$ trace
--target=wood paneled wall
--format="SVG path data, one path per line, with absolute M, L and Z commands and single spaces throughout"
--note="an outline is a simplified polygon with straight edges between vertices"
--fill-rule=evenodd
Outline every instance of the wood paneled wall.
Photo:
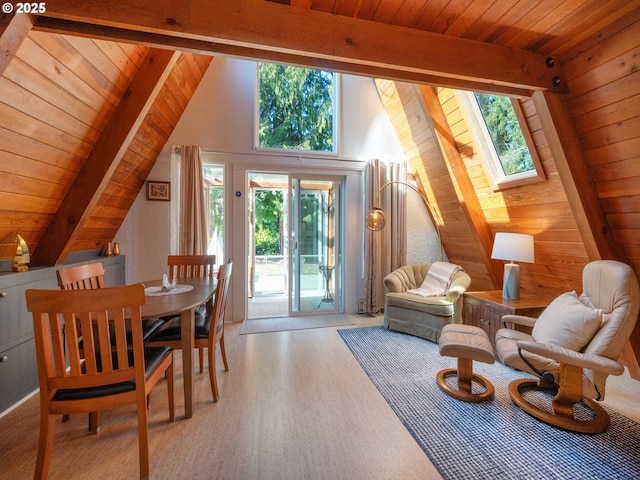
M 563 65 L 570 84 L 567 102 L 609 224 L 614 231 L 622 261 L 630 264 L 636 272 L 640 272 L 640 58 L 640 21 L 629 17 L 598 36 L 580 44 L 568 53 Z M 530 100 L 522 101 L 523 110 L 547 178 L 540 182 L 499 191 L 494 191 L 453 91 L 449 89 L 438 89 L 438 98 L 482 210 L 493 234 L 502 231 L 529 233 L 535 236 L 536 263 L 521 265 L 521 288 L 550 297 L 571 289 L 581 290 L 581 269 L 590 260 L 565 193 L 534 106 Z M 377 81 L 382 100 L 404 148 L 410 165 L 441 217 L 444 246 L 451 260 L 465 264 L 473 279 L 472 288 L 500 288 L 499 282 L 490 285 L 479 254 L 469 263 L 471 252 L 480 248 L 473 236 L 473 225 L 459 212 L 460 201 L 447 179 L 450 173 L 436 140 L 430 120 L 421 116 L 426 107 L 412 85 L 381 81 Z M 402 106 L 405 112 L 399 117 Z
M 567 97 L 567 103 L 609 226 L 613 230 L 621 260 L 631 265 L 640 276 L 640 19 L 631 17 L 624 19 L 598 36 L 567 53 L 563 65 L 570 87 Z
M 535 264 L 521 264 L 521 288 L 532 293 L 553 296 L 566 290 L 581 289 L 581 272 L 588 259 L 569 204 L 535 112 L 532 102 L 526 101 L 523 105 L 528 124 L 547 178 L 537 183 L 494 191 L 483 160 L 453 91 L 449 89 L 440 89 L 438 96 L 447 116 L 476 194 L 492 233 L 501 232 L 527 233 L 534 235 L 535 249 Z
M 87 38 L 31 31 L 22 43 L 0 78 L 0 258 L 12 258 L 16 252 L 15 234 L 20 233 L 24 237 L 32 252 L 38 249 L 41 238 L 120 102 L 129 92 L 129 87 L 149 51 L 148 47 Z M 101 248 L 114 237 L 124 218 L 209 64 L 212 57 L 183 53 L 178 60 L 99 200 L 88 216 L 81 232 L 65 247 L 65 251 Z
M 0 198 L 0 258 L 14 257 L 15 249 L 14 235 L 18 232 L 23 236 L 32 250 L 36 248 L 42 232 L 53 216 L 122 96 L 148 49 L 140 46 L 111 44 L 103 41 L 41 33 L 32 31 L 25 40 L 0 79 Z

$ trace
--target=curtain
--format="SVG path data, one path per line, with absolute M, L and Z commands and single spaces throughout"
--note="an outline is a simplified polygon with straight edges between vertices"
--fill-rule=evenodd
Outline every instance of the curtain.
M 386 207 L 388 224 L 387 231 L 390 264 L 388 273 L 402 266 L 406 265 L 407 239 L 407 216 L 406 212 L 407 198 L 407 187 L 401 184 L 393 183 L 384 189 L 389 195 L 388 207 Z M 406 163 L 392 163 L 388 168 L 388 182 L 399 182 L 406 183 L 407 177 Z
M 367 212 L 374 207 L 379 207 L 384 211 L 386 218 L 386 226 L 380 231 L 372 231 L 366 228 L 365 241 L 365 289 L 363 311 L 367 314 L 378 313 L 383 306 L 386 292 L 382 279 L 393 270 L 406 264 L 406 187 L 393 183 L 385 185 L 389 182 L 406 182 L 406 163 L 384 162 L 378 159 L 368 161 L 365 173 L 365 187 L 367 202 Z
M 180 158 L 180 205 L 178 255 L 200 255 L 207 254 L 209 224 L 208 226 L 209 208 L 207 198 L 207 189 L 204 181 L 201 151 L 198 146 L 182 146 Z

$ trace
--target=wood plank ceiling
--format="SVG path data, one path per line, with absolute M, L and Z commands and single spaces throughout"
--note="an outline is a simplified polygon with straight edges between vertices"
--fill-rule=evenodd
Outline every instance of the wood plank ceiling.
M 5 63 L 0 81 L 0 242 L 0 258 L 12 258 L 15 253 L 15 233 L 20 232 L 32 250 L 33 264 L 50 265 L 63 261 L 68 252 L 103 248 L 115 235 L 211 60 L 212 57 L 156 49 L 138 45 L 35 31 L 28 28 L 16 33 L 15 22 L 6 28 L 2 40 L 13 34 L 18 40 L 10 62 Z

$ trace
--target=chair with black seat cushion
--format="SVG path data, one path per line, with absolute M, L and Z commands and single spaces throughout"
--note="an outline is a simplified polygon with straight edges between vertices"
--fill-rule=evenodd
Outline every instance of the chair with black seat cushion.
M 195 335 L 194 348 L 202 349 L 207 347 L 208 353 L 209 374 L 212 394 L 214 401 L 218 401 L 219 395 L 216 375 L 215 346 L 219 343 L 225 371 L 229 371 L 226 355 L 224 340 L 224 319 L 226 303 L 232 269 L 232 262 L 231 261 L 220 266 L 217 276 L 217 283 L 214 303 L 211 314 L 204 317 L 204 321 L 195 324 Z M 168 345 L 175 349 L 181 349 L 181 332 L 180 317 L 168 321 L 162 326 L 147 340 L 148 344 Z
M 39 479 L 47 477 L 54 446 L 56 415 L 89 412 L 133 404 L 137 406 L 137 412 L 140 478 L 149 478 L 147 396 L 158 381 L 166 375 L 170 418 L 174 420 L 173 349 L 165 346 L 145 346 L 142 337 L 141 305 L 145 303 L 144 285 L 82 290 L 26 290 L 27 310 L 32 313 L 38 370 L 40 405 L 40 432 L 35 477 Z M 76 324 L 82 325 L 84 333 L 82 356 L 77 341 Z M 131 327 L 131 344 L 127 340 L 127 322 Z M 64 320 L 69 334 L 63 335 Z
M 169 255 L 167 263 L 169 268 L 169 280 L 177 280 L 189 278 L 215 278 L 216 274 L 216 255 Z M 202 326 L 206 320 L 206 305 L 202 304 L 194 310 L 195 317 L 194 321 L 197 328 Z M 199 370 L 202 374 L 204 370 L 204 349 L 199 347 Z M 179 316 L 171 316 L 163 318 L 164 321 L 173 320 L 172 325 L 179 321 Z
M 515 315 L 504 315 L 503 322 L 533 327 L 531 334 L 509 328 L 500 329 L 496 334 L 496 350 L 499 358 L 505 365 L 537 375 L 539 379 L 522 379 L 511 382 L 509 392 L 513 402 L 535 418 L 566 430 L 584 433 L 599 433 L 605 431 L 610 423 L 609 415 L 598 402 L 605 399 L 605 386 L 608 375 L 621 375 L 625 369 L 618 359 L 636 324 L 640 307 L 640 289 L 636 275 L 628 265 L 611 259 L 589 262 L 582 271 L 583 293 L 579 296 L 574 292 L 567 292 L 556 298 L 537 319 Z M 544 401 L 544 397 L 552 397 L 550 403 Z
M 104 276 L 105 274 L 103 263 L 99 262 L 58 269 L 56 273 L 60 289 L 65 290 L 79 290 L 105 288 Z M 146 319 L 142 321 L 143 337 L 145 339 L 164 323 L 162 319 Z M 96 433 L 100 430 L 100 411 L 90 412 L 89 419 L 89 430 Z M 82 330 L 81 325 L 77 325 L 78 344 L 82 356 L 83 345 Z M 131 342 L 131 333 L 129 330 L 127 334 L 128 341 Z M 65 415 L 63 421 L 67 420 L 69 416 Z

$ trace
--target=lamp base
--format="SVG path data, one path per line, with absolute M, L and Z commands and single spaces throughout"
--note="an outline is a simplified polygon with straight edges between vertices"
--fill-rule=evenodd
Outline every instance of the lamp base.
M 504 299 L 520 299 L 519 290 L 519 265 L 512 263 L 504 264 L 503 296 Z

